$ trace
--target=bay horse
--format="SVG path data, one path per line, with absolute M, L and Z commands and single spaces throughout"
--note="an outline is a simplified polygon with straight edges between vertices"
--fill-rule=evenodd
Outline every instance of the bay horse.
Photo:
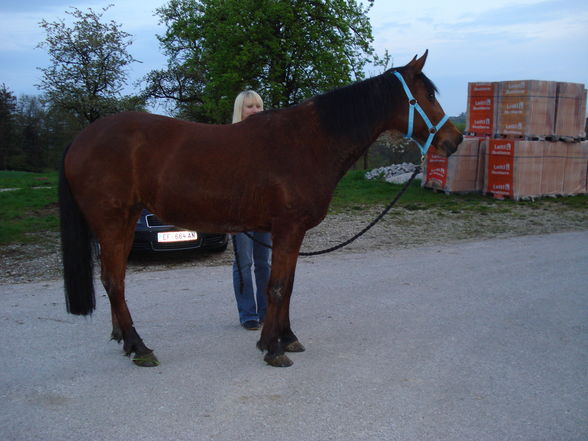
M 270 231 L 273 239 L 272 268 L 267 290 L 268 306 L 264 325 L 257 346 L 265 352 L 264 361 L 273 366 L 283 367 L 293 364 L 284 352 L 301 352 L 305 349 L 291 329 L 289 309 L 298 254 L 306 231 L 320 223 L 325 216 L 338 181 L 381 133 L 388 130 L 408 131 L 415 141 L 429 140 L 438 151 L 450 156 L 462 140 L 462 135 L 446 117 L 435 97 L 436 87 L 422 72 L 427 54 L 403 66 L 391 69 L 378 76 L 320 95 L 288 108 L 261 112 L 237 124 L 217 125 L 189 122 L 153 114 L 134 112 L 116 114 L 96 121 L 80 132 L 64 152 L 59 188 L 61 231 L 66 303 L 69 313 L 88 316 L 95 308 L 93 276 L 92 238 L 100 243 L 101 280 L 111 304 L 113 339 L 123 343 L 123 349 L 138 366 L 155 366 L 159 363 L 153 351 L 146 346 L 135 329 L 125 299 L 125 276 L 127 259 L 132 246 L 135 224 L 144 207 L 168 223 L 195 231 L 216 232 Z M 418 102 L 421 116 L 409 120 L 408 108 Z M 438 127 L 432 128 L 428 120 L 439 121 Z

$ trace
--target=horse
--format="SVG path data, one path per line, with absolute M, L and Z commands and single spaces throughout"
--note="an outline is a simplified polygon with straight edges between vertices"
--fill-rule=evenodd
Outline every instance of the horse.
M 59 182 L 59 197 L 64 283 L 67 312 L 78 315 L 90 315 L 96 306 L 93 276 L 92 240 L 97 240 L 100 246 L 101 281 L 110 301 L 112 318 L 112 339 L 123 343 L 123 349 L 136 365 L 147 367 L 160 365 L 153 351 L 147 347 L 135 329 L 125 298 L 125 276 L 127 259 L 132 246 L 135 224 L 143 208 L 153 212 L 167 223 L 195 231 L 232 233 L 248 231 L 270 231 L 273 244 L 271 274 L 267 289 L 268 309 L 257 346 L 264 354 L 264 361 L 272 366 L 285 367 L 293 364 L 286 352 L 301 352 L 306 349 L 291 329 L 289 310 L 298 255 L 305 233 L 324 219 L 337 183 L 382 132 L 390 130 L 404 132 L 415 141 L 426 142 L 447 156 L 455 152 L 463 137 L 447 117 L 436 99 L 436 87 L 423 72 L 428 51 L 404 66 L 390 69 L 379 75 L 316 96 L 291 107 L 262 112 L 235 124 L 202 124 L 142 112 L 127 112 L 107 116 L 94 122 L 81 131 L 64 151 Z M 414 105 L 421 116 L 414 118 Z M 440 122 L 434 127 L 429 120 Z

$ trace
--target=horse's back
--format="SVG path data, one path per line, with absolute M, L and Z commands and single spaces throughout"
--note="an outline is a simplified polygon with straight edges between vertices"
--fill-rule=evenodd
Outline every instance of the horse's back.
M 129 207 L 142 206 L 178 224 L 188 222 L 184 217 L 185 208 L 189 206 L 195 211 L 206 211 L 204 205 L 217 207 L 214 211 L 224 218 L 231 216 L 223 208 L 227 199 L 238 197 L 247 192 L 243 187 L 243 182 L 249 182 L 252 188 L 258 184 L 245 174 L 256 170 L 255 165 L 261 165 L 261 156 L 270 156 L 242 147 L 247 136 L 237 125 L 220 125 L 196 123 L 147 113 L 127 112 L 103 118 L 90 125 L 76 137 L 65 158 L 64 168 L 68 180 L 73 183 L 79 201 L 88 211 L 95 212 L 94 201 L 98 201 L 102 209 L 106 204 L 110 210 L 129 210 Z
M 135 207 L 145 207 L 171 223 L 195 229 L 220 231 L 224 230 L 237 231 L 241 226 L 248 229 L 267 228 L 270 219 L 301 205 L 301 200 L 311 199 L 304 206 L 327 205 L 333 184 L 326 174 L 311 172 L 323 162 L 315 153 L 309 154 L 313 144 L 307 139 L 303 124 L 294 124 L 294 110 L 289 110 L 287 119 L 278 111 L 255 115 L 238 124 L 217 125 L 196 123 L 145 113 L 123 113 L 107 117 L 93 123 L 76 138 L 66 157 L 65 169 L 68 180 L 75 182 L 79 200 L 98 201 L 103 209 L 107 204 L 112 218 L 125 211 L 134 212 Z M 324 186 L 325 179 L 328 183 L 327 195 L 316 194 L 316 189 Z M 324 209 L 313 209 L 314 217 L 322 218 Z M 94 213 L 97 209 L 88 202 L 86 208 Z
M 158 145 L 168 144 L 173 141 L 175 134 L 181 133 L 183 128 L 193 123 L 159 115 L 137 112 L 124 112 L 102 118 L 94 122 L 79 133 L 74 140 L 70 149 L 70 155 L 74 152 L 83 152 L 88 155 L 93 154 L 95 150 L 99 150 L 101 154 L 115 153 L 119 155 L 131 150 L 154 147 Z
M 193 151 L 198 148 L 197 134 L 207 132 L 207 125 L 189 122 L 159 115 L 137 112 L 125 112 L 105 117 L 96 121 L 80 132 L 73 142 L 65 158 L 65 168 L 68 179 L 78 175 L 88 178 L 93 175 L 100 176 L 108 175 L 115 176 L 124 176 L 130 172 L 136 172 L 137 176 L 147 173 L 153 178 L 153 174 L 163 169 L 168 161 L 181 162 L 182 158 L 178 157 L 180 150 L 186 150 L 186 145 L 191 143 Z

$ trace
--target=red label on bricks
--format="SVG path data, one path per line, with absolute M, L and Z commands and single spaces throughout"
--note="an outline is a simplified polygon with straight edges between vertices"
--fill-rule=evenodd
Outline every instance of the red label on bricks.
M 426 182 L 430 185 L 440 188 L 445 188 L 447 180 L 448 158 L 444 156 L 434 153 L 434 149 L 430 149 L 427 153 Z
M 468 107 L 467 111 L 468 117 L 467 125 L 469 131 L 481 135 L 485 134 L 489 135 L 493 133 L 494 129 L 495 90 L 494 83 L 468 83 Z
M 503 140 L 493 139 L 489 140 L 488 149 L 487 174 L 487 181 L 486 192 L 501 196 L 513 196 L 513 176 L 514 154 L 514 140 Z

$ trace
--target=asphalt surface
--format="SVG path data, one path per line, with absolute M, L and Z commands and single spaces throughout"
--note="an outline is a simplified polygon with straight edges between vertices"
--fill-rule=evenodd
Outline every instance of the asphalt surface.
M 295 365 L 286 369 L 268 367 L 254 346 L 259 334 L 239 328 L 229 265 L 133 274 L 127 278 L 127 298 L 138 331 L 163 364 L 155 368 L 138 368 L 122 355 L 121 346 L 109 341 L 110 315 L 107 299 L 99 290 L 98 309 L 90 319 L 66 315 L 61 281 L 0 286 L 0 441 L 209 440 L 221 441 L 434 440 L 534 440 L 588 440 L 588 231 L 366 253 L 338 252 L 328 256 L 300 259 L 291 311 L 293 328 L 308 351 L 291 355 Z

